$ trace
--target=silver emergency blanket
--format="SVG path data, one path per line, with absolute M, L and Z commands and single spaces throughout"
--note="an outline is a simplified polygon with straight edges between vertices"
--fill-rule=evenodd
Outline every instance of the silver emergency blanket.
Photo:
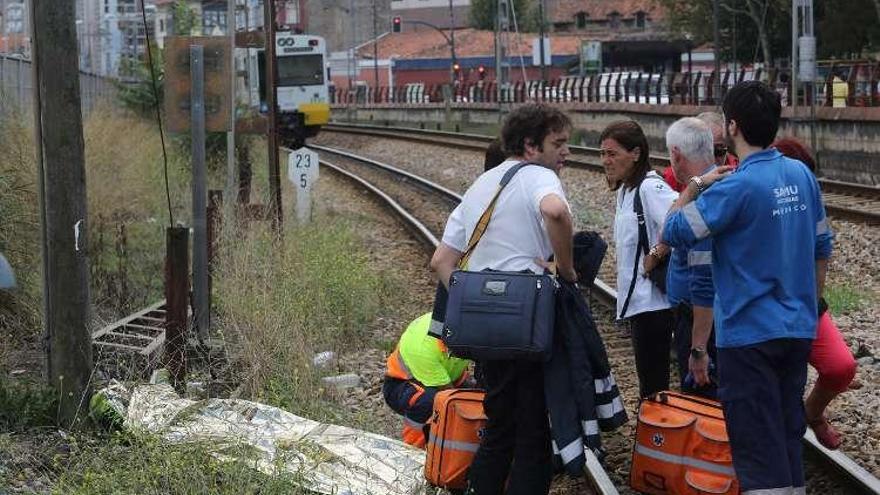
M 395 440 L 351 428 L 321 423 L 300 417 L 278 408 L 244 400 L 222 399 L 193 400 L 181 398 L 169 384 L 138 385 L 131 393 L 117 382 L 96 394 L 121 418 L 125 429 L 158 435 L 172 443 L 198 442 L 206 445 L 221 460 L 234 458 L 253 463 L 254 468 L 270 475 L 282 469 L 303 478 L 303 487 L 316 493 L 339 495 L 419 494 L 426 492 L 423 473 L 425 452 Z

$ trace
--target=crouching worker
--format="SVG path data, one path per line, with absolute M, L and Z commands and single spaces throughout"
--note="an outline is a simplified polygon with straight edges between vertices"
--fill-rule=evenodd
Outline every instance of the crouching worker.
M 403 442 L 423 449 L 426 445 L 428 433 L 426 423 L 432 413 L 434 397 L 439 390 L 462 386 L 468 377 L 467 368 L 470 361 L 450 356 L 442 340 L 428 334 L 432 313 L 426 313 L 409 324 L 400 339 L 396 348 L 388 358 L 383 393 L 386 402 L 390 408 L 404 417 Z

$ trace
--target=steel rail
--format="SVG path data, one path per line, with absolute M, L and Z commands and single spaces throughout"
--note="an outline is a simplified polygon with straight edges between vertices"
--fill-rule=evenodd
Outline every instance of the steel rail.
M 880 226 L 880 187 L 819 178 L 819 182 L 826 200 L 825 205 L 828 213 L 838 218 Z M 482 152 L 493 138 L 485 135 L 411 128 L 347 123 L 335 123 L 323 127 L 324 131 L 376 136 L 442 146 L 450 146 Z M 600 149 L 593 147 L 571 145 L 572 155 L 565 164 L 570 167 L 598 172 L 604 171 L 598 156 Z M 668 157 L 660 155 L 650 155 L 651 166 L 658 170 L 662 170 L 668 167 Z
M 866 493 L 880 495 L 880 481 L 851 458 L 839 451 L 830 451 L 819 444 L 811 430 L 808 429 L 804 437 L 804 442 L 811 452 Z M 332 166 L 334 170 L 363 186 L 378 196 L 420 235 L 424 239 L 434 239 L 428 242 L 433 249 L 439 242 L 428 229 L 389 196 L 367 181 L 337 167 Z M 382 168 L 415 180 L 424 187 L 428 187 L 451 197 L 456 197 L 460 200 L 460 196 L 437 184 L 413 174 L 380 162 L 330 148 L 320 147 L 327 151 Z M 595 458 L 588 455 L 586 470 L 591 482 L 600 494 L 605 495 L 617 494 L 618 492 L 604 470 Z M 618 295 L 615 289 L 597 277 L 590 292 L 599 302 L 613 308 Z
M 373 184 L 357 175 L 327 161 L 322 159 L 320 163 L 341 176 L 357 185 L 366 189 L 378 198 L 402 220 L 409 230 L 415 232 L 422 242 L 430 249 L 435 249 L 439 244 L 437 237 L 422 223 L 389 195 Z M 346 152 L 320 146 L 320 149 L 389 171 L 417 181 L 422 186 L 431 188 L 442 195 L 461 200 L 461 196 L 435 183 L 392 166 Z M 588 459 L 585 465 L 585 471 L 591 483 L 600 495 L 618 495 L 618 491 L 597 459 L 588 449 L 585 453 Z M 606 286 L 597 280 L 597 286 L 601 291 L 606 290 Z

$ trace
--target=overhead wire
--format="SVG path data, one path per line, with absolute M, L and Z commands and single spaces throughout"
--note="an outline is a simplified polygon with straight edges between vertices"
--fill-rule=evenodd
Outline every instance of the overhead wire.
M 170 227 L 174 227 L 174 221 L 170 195 L 170 191 L 168 169 L 168 159 L 160 108 L 160 103 L 156 71 L 152 54 L 150 32 L 147 21 L 145 6 L 145 2 L 141 1 L 141 9 L 142 19 L 145 35 L 146 49 L 152 88 L 155 104 L 155 113 L 158 126 L 163 158 L 163 163 L 164 181 Z

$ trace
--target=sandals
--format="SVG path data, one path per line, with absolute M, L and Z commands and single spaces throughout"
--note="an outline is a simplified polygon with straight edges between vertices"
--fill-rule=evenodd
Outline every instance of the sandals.
M 819 443 L 829 450 L 834 450 L 838 449 L 842 442 L 841 435 L 828 421 L 827 417 L 823 415 L 816 419 L 807 421 L 808 426 L 812 429 Z

